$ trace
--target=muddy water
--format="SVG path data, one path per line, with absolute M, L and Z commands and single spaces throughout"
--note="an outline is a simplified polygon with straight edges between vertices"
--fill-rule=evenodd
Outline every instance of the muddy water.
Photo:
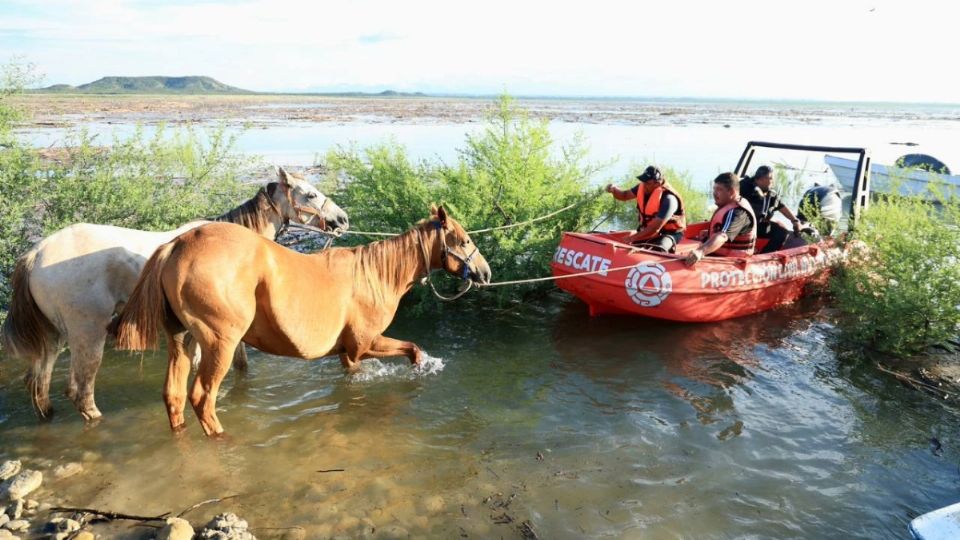
M 232 438 L 222 442 L 205 441 L 194 417 L 188 417 L 189 430 L 179 438 L 169 433 L 160 397 L 164 366 L 161 357 L 111 353 L 104 361 L 97 387 L 99 405 L 107 417 L 96 427 L 85 427 L 62 394 L 67 373 L 62 359 L 54 380 L 56 417 L 44 425 L 34 419 L 20 383 L 21 366 L 7 359 L 0 364 L 0 458 L 17 457 L 42 468 L 46 462 L 82 461 L 87 469 L 81 476 L 46 484 L 39 498 L 73 505 L 145 514 L 176 512 L 207 498 L 240 495 L 222 504 L 202 507 L 186 516 L 200 524 L 219 511 L 234 510 L 249 520 L 260 538 L 281 535 L 280 527 L 303 527 L 307 538 L 408 534 L 418 537 L 520 537 L 519 525 L 526 520 L 542 538 L 614 537 L 627 538 L 831 537 L 902 538 L 910 517 L 960 499 L 956 417 L 930 399 L 839 360 L 830 345 L 831 328 L 821 308 L 814 302 L 738 320 L 706 325 L 676 325 L 626 318 L 589 319 L 582 303 L 557 301 L 548 308 L 524 313 L 475 313 L 449 306 L 440 317 L 418 318 L 403 310 L 389 334 L 418 341 L 429 354 L 425 371 L 415 372 L 400 360 L 368 361 L 358 376 L 345 376 L 336 361 L 305 362 L 253 353 L 248 377 L 228 376 L 220 402 L 220 417 Z M 112 537 L 141 538 L 149 529 L 100 528 Z M 935 436 L 944 443 L 943 456 L 933 454 L 929 440 Z

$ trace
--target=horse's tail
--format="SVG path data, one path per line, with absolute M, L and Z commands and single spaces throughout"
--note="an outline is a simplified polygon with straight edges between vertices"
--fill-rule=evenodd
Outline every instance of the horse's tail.
M 29 286 L 30 276 L 34 267 L 37 251 L 32 248 L 17 261 L 11 278 L 12 294 L 10 309 L 0 331 L 3 347 L 9 354 L 38 363 L 57 348 L 58 330 L 42 312 L 37 304 Z
M 139 351 L 156 348 L 157 344 L 159 326 L 163 323 L 167 309 L 167 302 L 161 280 L 162 269 L 176 243 L 172 241 L 160 246 L 147 262 L 133 291 L 120 314 L 108 328 L 109 333 L 116 336 L 116 348 L 120 350 L 134 350 Z

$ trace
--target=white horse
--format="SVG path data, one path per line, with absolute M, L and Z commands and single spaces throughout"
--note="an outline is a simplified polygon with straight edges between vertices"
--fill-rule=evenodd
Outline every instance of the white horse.
M 211 221 L 228 221 L 242 225 L 272 240 L 290 220 L 323 228 L 348 228 L 347 214 L 332 201 L 305 180 L 280 168 L 278 172 L 279 182 L 269 184 L 250 200 L 222 215 L 208 220 L 190 222 L 170 232 L 151 232 L 110 226 L 81 223 L 69 226 L 41 240 L 18 260 L 11 281 L 13 293 L 9 312 L 0 336 L 7 353 L 31 363 L 25 380 L 36 411 L 42 419 L 53 414 L 49 398 L 50 380 L 54 364 L 65 342 L 70 351 L 70 373 L 66 392 L 86 421 L 94 421 L 102 416 L 94 401 L 95 378 L 102 359 L 108 325 L 132 292 L 145 263 L 157 247 L 187 231 Z

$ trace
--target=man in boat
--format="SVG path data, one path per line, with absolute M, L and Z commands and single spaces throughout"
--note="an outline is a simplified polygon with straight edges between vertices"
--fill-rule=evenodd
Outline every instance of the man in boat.
M 782 201 L 777 191 L 772 187 L 773 179 L 773 169 L 766 165 L 758 167 L 752 179 L 744 178 L 740 186 L 740 195 L 748 200 L 758 221 L 757 228 L 757 237 L 768 239 L 767 243 L 760 253 L 769 253 L 779 250 L 783 245 L 788 235 L 787 229 L 772 219 L 777 211 L 783 214 L 792 224 L 794 233 L 800 235 L 800 221 Z
M 605 189 L 619 201 L 635 200 L 637 205 L 639 221 L 637 232 L 626 237 L 623 242 L 670 253 L 674 252 L 677 245 L 683 237 L 683 232 L 686 227 L 684 205 L 680 194 L 667 183 L 662 173 L 657 167 L 649 166 L 637 178 L 640 182 L 630 190 L 621 190 L 610 184 Z
M 711 219 L 706 240 L 697 248 L 691 251 L 685 261 L 688 266 L 693 266 L 706 255 L 730 257 L 745 257 L 753 255 L 757 236 L 757 219 L 749 202 L 740 195 L 739 177 L 735 173 L 730 172 L 719 175 L 714 181 L 713 194 L 714 200 L 718 207 Z

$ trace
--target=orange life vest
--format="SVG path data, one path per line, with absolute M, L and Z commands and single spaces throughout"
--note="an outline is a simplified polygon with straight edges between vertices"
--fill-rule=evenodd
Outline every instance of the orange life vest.
M 674 195 L 678 201 L 678 206 L 677 211 L 662 225 L 661 232 L 670 233 L 682 232 L 686 227 L 684 208 L 684 204 L 682 198 L 676 190 L 675 190 L 665 182 L 659 186 L 648 196 L 641 185 L 638 189 L 637 200 L 636 198 L 640 225 L 641 228 L 645 227 L 647 223 L 656 218 L 659 211 L 662 197 L 665 192 Z
M 733 238 L 729 238 L 722 246 L 711 254 L 716 256 L 735 257 L 743 257 L 753 255 L 757 237 L 757 222 L 755 214 L 749 202 L 744 197 L 740 197 L 735 201 L 717 209 L 713 215 L 710 225 L 710 235 L 716 234 L 721 231 L 726 217 L 738 207 L 744 209 L 750 215 L 752 223 L 750 229 Z

